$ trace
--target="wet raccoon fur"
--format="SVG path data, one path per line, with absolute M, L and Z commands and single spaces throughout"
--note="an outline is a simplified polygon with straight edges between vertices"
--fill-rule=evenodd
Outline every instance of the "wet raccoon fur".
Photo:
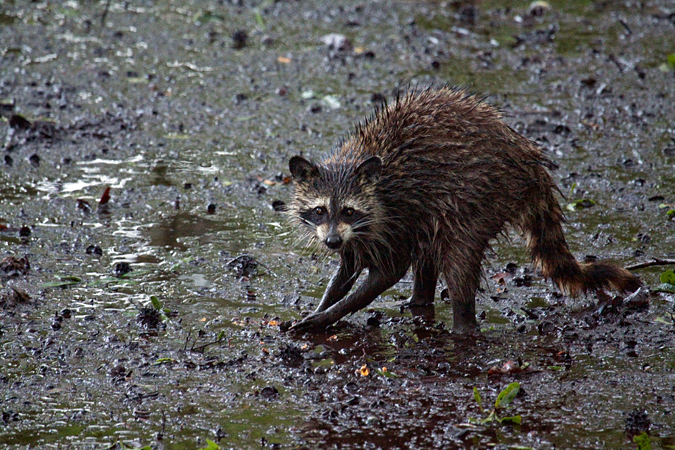
M 476 331 L 475 296 L 481 277 L 481 263 L 491 241 L 510 225 L 523 232 L 535 266 L 570 296 L 608 288 L 626 292 L 635 290 L 642 285 L 639 279 L 626 270 L 605 262 L 578 263 L 569 251 L 562 229 L 563 213 L 555 195 L 557 188 L 548 170 L 555 166 L 533 142 L 520 135 L 504 123 L 498 109 L 461 90 L 446 87 L 408 93 L 385 106 L 362 124 L 322 163 L 314 164 L 299 156 L 292 157 L 289 163 L 295 186 L 295 196 L 288 210 L 292 218 L 308 233 L 308 237 L 340 255 L 340 267 L 332 278 L 316 311 L 294 326 L 297 330 L 323 328 L 368 305 L 379 295 L 400 280 L 411 266 L 414 280 L 411 305 L 428 305 L 433 303 L 438 276 L 443 275 L 452 300 L 454 332 L 464 333 Z M 368 269 L 367 279 L 350 294 L 354 283 L 364 269 Z

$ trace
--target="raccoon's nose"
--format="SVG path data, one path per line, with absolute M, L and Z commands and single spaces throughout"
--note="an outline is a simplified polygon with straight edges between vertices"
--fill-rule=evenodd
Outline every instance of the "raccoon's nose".
M 331 249 L 337 249 L 341 247 L 343 241 L 341 237 L 340 236 L 336 234 L 337 235 L 330 235 L 326 237 L 325 242 L 326 246 L 330 248 Z

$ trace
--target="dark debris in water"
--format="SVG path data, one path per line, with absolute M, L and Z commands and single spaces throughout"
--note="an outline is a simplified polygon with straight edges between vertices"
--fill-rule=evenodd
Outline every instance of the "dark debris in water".
M 76 199 L 77 203 L 77 208 L 87 214 L 91 212 L 92 208 L 90 204 L 86 200 L 82 199 Z
M 115 264 L 113 271 L 114 276 L 119 278 L 133 271 L 133 269 L 129 263 L 125 261 L 123 261 Z
M 20 258 L 16 258 L 15 256 L 8 256 L 0 261 L 0 279 L 5 279 L 17 277 L 22 276 L 28 274 L 30 267 L 27 255 Z
M 233 259 L 227 263 L 227 267 L 235 272 L 237 277 L 249 278 L 258 274 L 258 265 L 265 267 L 262 263 L 258 262 L 255 258 L 249 255 L 242 255 Z
M 280 350 L 278 355 L 282 360 L 286 364 L 292 367 L 299 367 L 305 360 L 303 353 L 300 348 L 292 344 L 287 344 Z
M 96 245 L 91 245 L 86 248 L 85 253 L 89 255 L 102 256 L 103 252 L 100 246 Z
M 243 49 L 247 44 L 249 37 L 248 32 L 243 29 L 239 29 L 232 33 L 232 48 L 239 50 Z
M 112 378 L 113 382 L 118 383 L 126 380 L 131 377 L 133 371 L 128 369 L 122 364 L 118 364 L 112 368 L 109 372 L 109 376 Z
M 140 325 L 146 328 L 153 329 L 157 329 L 162 322 L 163 318 L 161 312 L 156 309 L 152 307 L 144 307 L 140 309 L 138 314 L 136 318 L 136 322 Z
M 56 313 L 52 319 L 51 326 L 52 330 L 56 331 L 61 329 L 62 328 L 62 324 L 65 318 L 65 316 L 61 314 L 57 313 Z
M 19 130 L 27 130 L 31 128 L 32 124 L 29 120 L 18 114 L 14 114 L 10 116 L 8 123 L 10 127 Z
M 272 386 L 268 386 L 263 388 L 260 392 L 260 396 L 267 399 L 271 399 L 276 398 L 279 394 L 279 392 L 276 387 Z
M 643 431 L 649 433 L 651 424 L 651 422 L 647 411 L 639 409 L 633 409 L 624 416 L 626 434 L 631 440 L 633 436 L 640 435 Z
M 29 157 L 30 164 L 34 167 L 39 167 L 41 159 L 39 155 L 35 154 L 34 154 Z

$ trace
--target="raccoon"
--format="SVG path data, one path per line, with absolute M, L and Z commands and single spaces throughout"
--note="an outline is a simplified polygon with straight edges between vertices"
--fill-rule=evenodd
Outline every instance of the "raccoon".
M 414 282 L 410 305 L 429 305 L 433 303 L 439 274 L 443 276 L 452 301 L 454 333 L 476 332 L 475 297 L 482 275 L 481 264 L 492 240 L 504 232 L 508 224 L 525 234 L 534 265 L 545 277 L 554 281 L 563 293 L 572 296 L 609 288 L 630 293 L 641 287 L 641 281 L 627 270 L 606 262 L 578 263 L 569 250 L 562 230 L 563 212 L 556 198 L 557 188 L 549 170 L 555 167 L 538 146 L 505 124 L 498 109 L 462 89 L 444 87 L 403 94 L 377 111 L 355 129 L 325 161 L 315 164 L 299 156 L 291 157 L 289 164 L 295 187 L 294 199 L 289 206 L 289 214 L 311 240 L 340 256 L 340 266 L 331 279 L 316 311 L 292 327 L 300 330 L 325 328 L 346 315 L 360 310 L 397 282 L 412 268 Z M 353 285 L 364 269 L 369 269 L 366 280 L 350 294 Z

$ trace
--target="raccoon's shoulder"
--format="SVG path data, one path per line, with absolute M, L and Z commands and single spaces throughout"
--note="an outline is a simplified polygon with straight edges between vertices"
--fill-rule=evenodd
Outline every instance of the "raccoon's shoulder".
M 487 103 L 481 98 L 462 89 L 449 87 L 438 89 L 429 88 L 419 92 L 410 91 L 396 97 L 393 101 L 375 109 L 373 114 L 357 125 L 351 133 L 341 140 L 336 149 L 329 158 L 328 162 L 362 161 L 372 156 L 380 156 L 386 163 L 406 152 L 429 144 L 438 139 L 448 140 L 455 136 L 459 139 L 468 133 L 476 132 L 485 127 L 504 126 L 501 121 L 502 113 L 495 107 Z

